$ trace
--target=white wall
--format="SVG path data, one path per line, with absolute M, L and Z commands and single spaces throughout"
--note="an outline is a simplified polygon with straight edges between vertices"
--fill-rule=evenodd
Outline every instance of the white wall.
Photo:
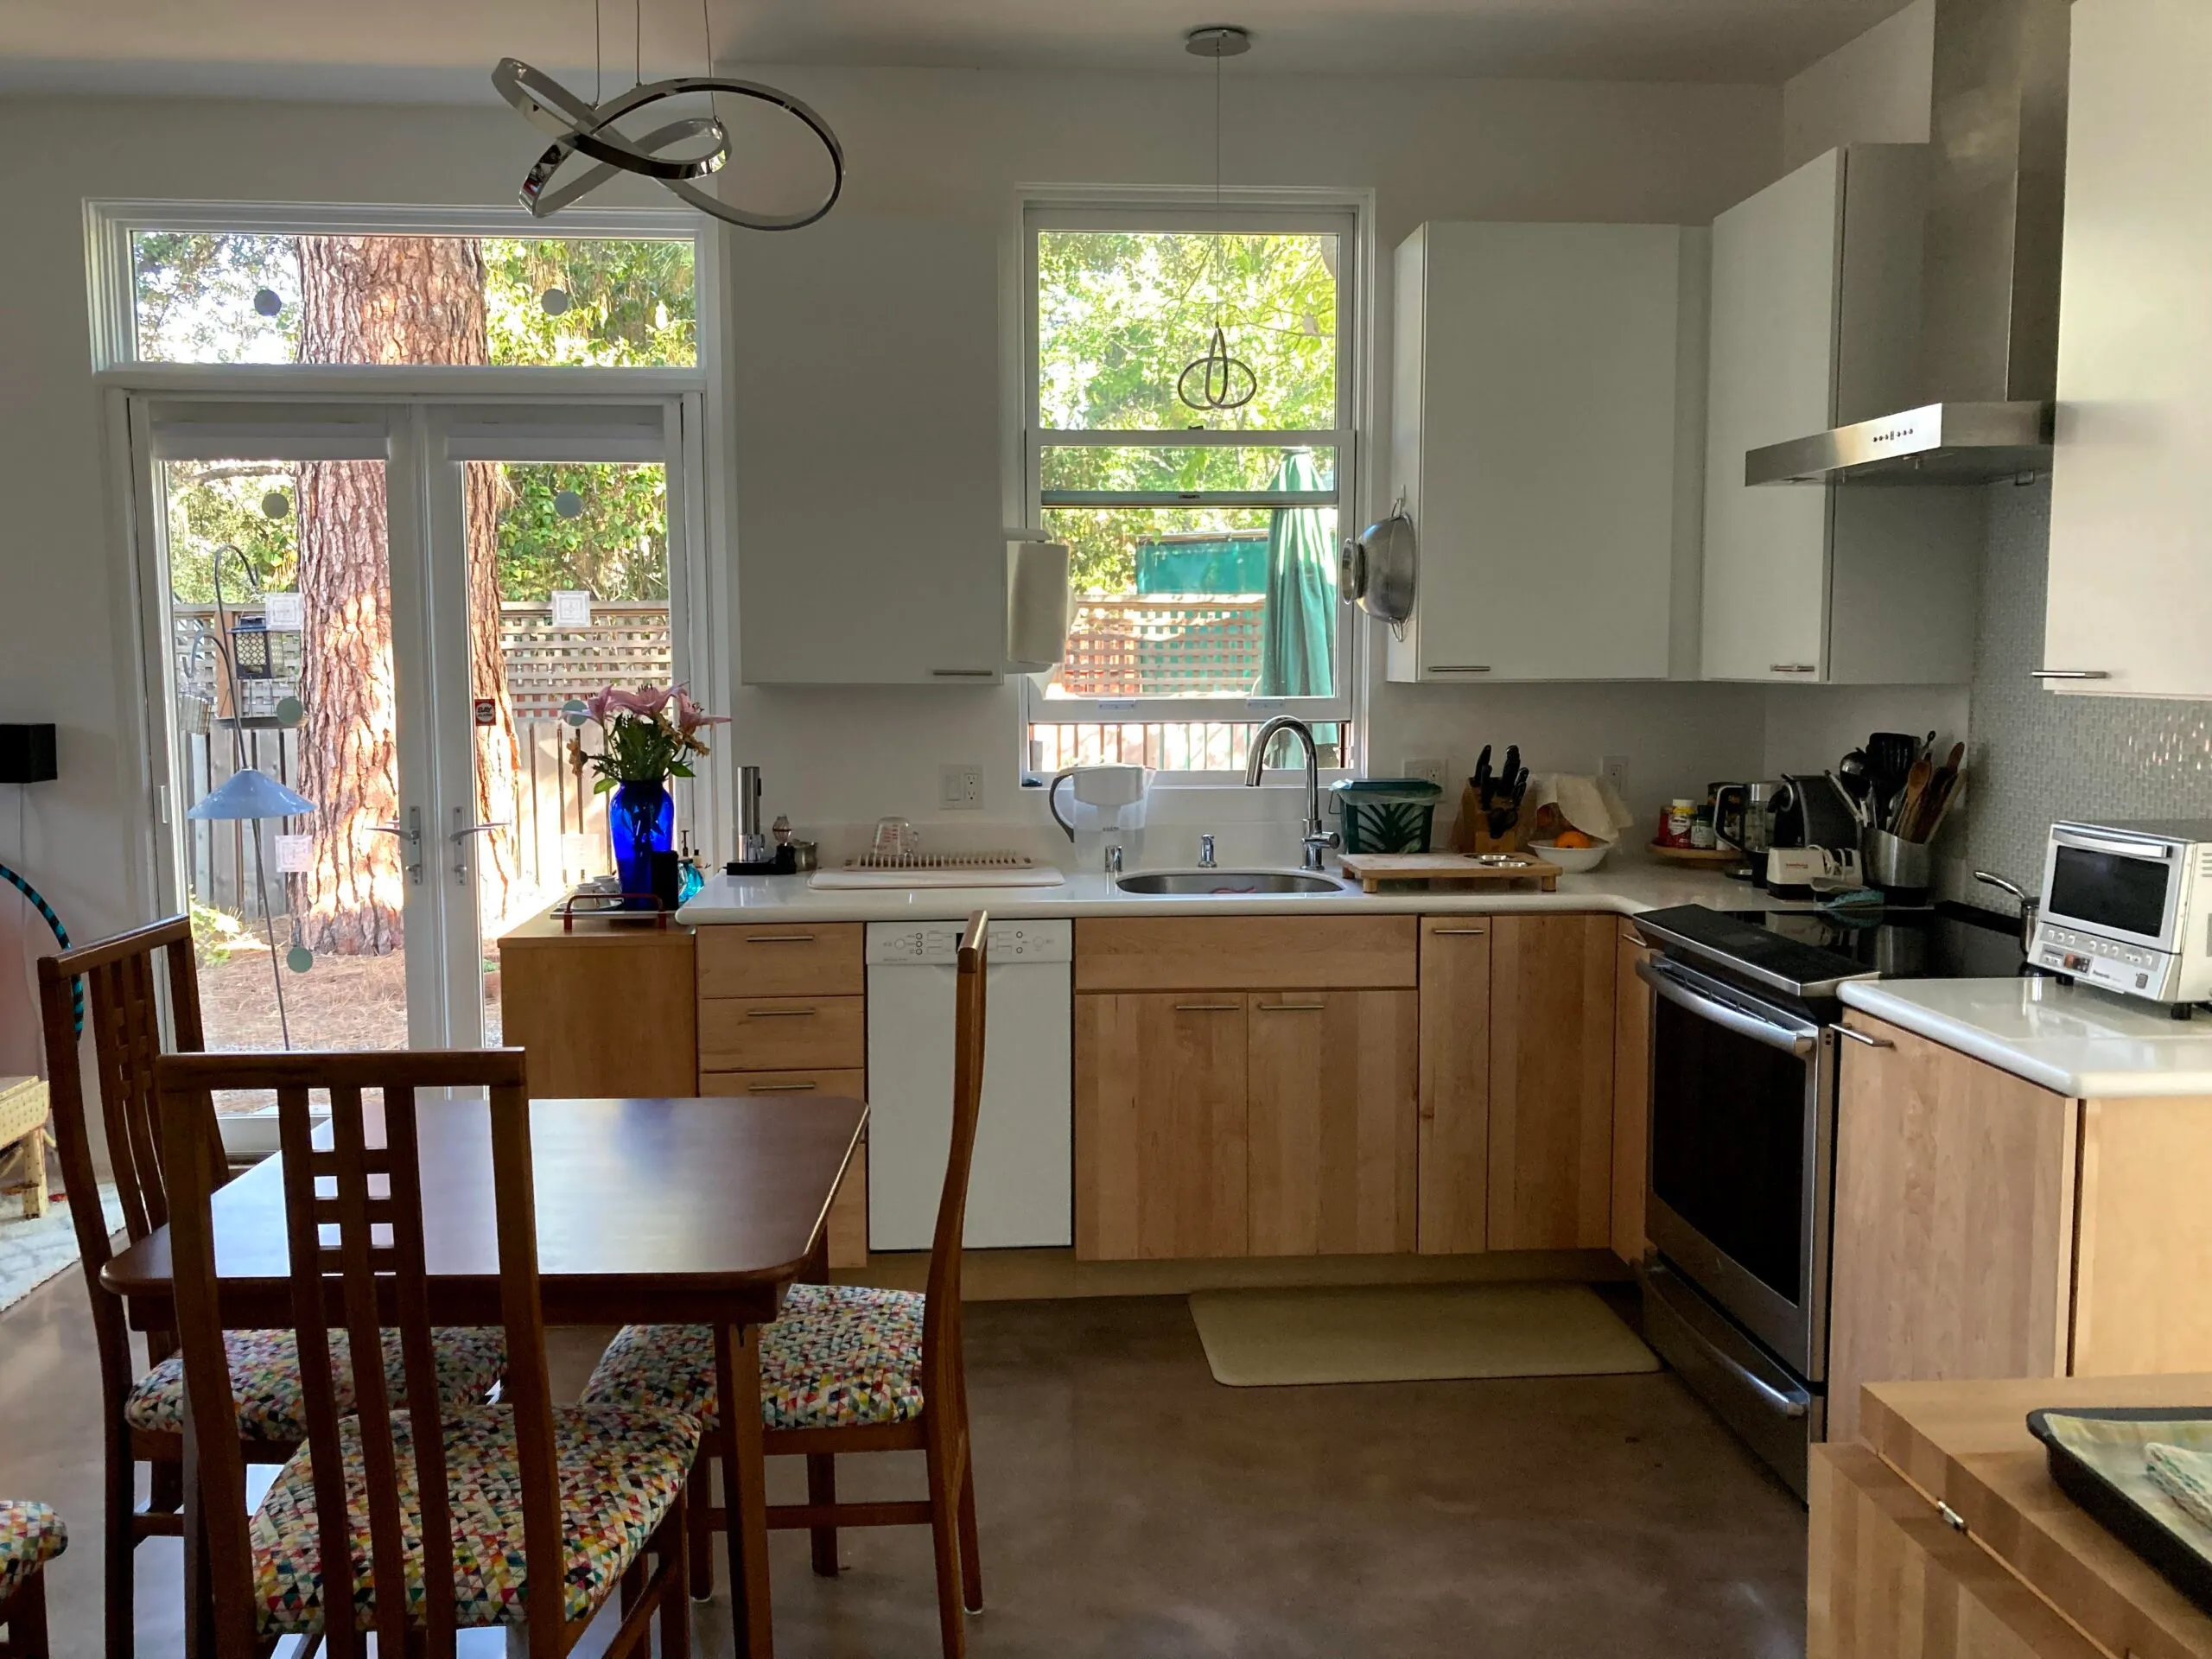
M 82 939 L 143 918 L 150 902 L 137 880 L 146 815 L 123 717 L 137 693 L 124 611 L 128 579 L 88 362 L 83 201 L 105 197 L 442 203 L 505 203 L 539 141 L 504 108 L 16 99 L 0 107 L 0 188 L 11 217 L 0 261 L 0 499 L 9 503 L 0 537 L 0 719 L 57 721 L 63 777 L 29 792 L 24 836 L 0 821 L 0 859 L 23 864 Z M 1776 175 L 1781 99 L 1775 88 L 1460 81 L 1266 80 L 1230 74 L 1227 165 L 1231 181 L 1371 188 L 1383 253 L 1426 218 L 1479 217 L 1702 223 Z M 1010 245 L 1018 183 L 1195 184 L 1205 175 L 1211 113 L 1204 78 L 755 69 L 815 102 L 841 130 L 852 166 L 843 213 L 926 217 Z M 766 768 L 769 805 L 804 824 L 853 822 L 895 810 L 929 818 L 940 763 L 977 760 L 990 767 L 987 819 L 1034 822 L 1036 804 L 1014 796 L 1014 693 L 1002 688 L 747 691 L 736 702 L 733 749 Z M 1637 753 L 1633 793 L 1645 800 L 1750 766 L 1758 744 L 1757 715 L 1735 692 L 1691 687 L 1428 692 L 1420 688 L 1377 689 L 1370 750 L 1385 766 L 1417 752 L 1464 768 L 1482 741 L 1517 741 L 1541 765 L 1592 766 L 1598 752 Z M 0 970 L 0 1071 L 21 1065 L 29 1005 Z M 775 318 L 740 318 L 732 385 L 742 385 L 744 329 L 776 327 Z M 999 409 L 947 410 L 946 419 L 997 423 Z M 753 238 L 732 234 L 737 260 Z
M 1927 143 L 1930 137 L 1934 0 L 1913 0 L 1904 9 L 1783 83 L 1782 126 L 1783 168 L 1785 173 L 1832 148 L 1849 143 Z

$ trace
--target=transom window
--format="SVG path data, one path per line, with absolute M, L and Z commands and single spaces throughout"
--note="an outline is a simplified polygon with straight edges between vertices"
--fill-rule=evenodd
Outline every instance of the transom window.
M 1027 452 L 1033 523 L 1072 550 L 1076 611 L 1065 663 L 1032 683 L 1027 704 L 1033 764 L 1041 767 L 1124 759 L 1175 771 L 1243 766 L 1251 731 L 1284 711 L 1319 721 L 1341 764 L 1350 702 L 1351 632 L 1334 582 L 1340 504 L 1353 466 L 1349 351 L 1355 219 L 1348 211 L 1086 210 L 1033 207 L 1027 226 L 1033 294 Z

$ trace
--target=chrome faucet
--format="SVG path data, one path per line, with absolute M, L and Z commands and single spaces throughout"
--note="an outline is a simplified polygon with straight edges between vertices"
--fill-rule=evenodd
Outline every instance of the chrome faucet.
M 1246 783 L 1250 787 L 1260 786 L 1268 747 L 1277 734 L 1287 730 L 1296 734 L 1304 745 L 1306 760 L 1306 811 L 1301 836 L 1302 868 L 1310 871 L 1323 871 L 1325 853 L 1340 844 L 1338 834 L 1325 830 L 1320 813 L 1318 753 L 1313 733 L 1306 722 L 1291 716 L 1276 716 L 1262 726 L 1252 740 Z
M 1202 833 L 1199 838 L 1200 849 L 1198 867 L 1202 869 L 1211 869 L 1217 868 L 1216 839 L 1212 833 Z

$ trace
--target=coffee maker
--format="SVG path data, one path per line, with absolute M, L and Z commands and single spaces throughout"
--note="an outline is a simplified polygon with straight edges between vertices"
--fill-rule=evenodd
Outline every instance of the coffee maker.
M 1831 773 L 1785 775 L 1772 801 L 1771 837 L 1759 884 L 1777 898 L 1808 899 L 1816 893 L 1846 891 L 1862 885 L 1857 819 L 1847 798 Z

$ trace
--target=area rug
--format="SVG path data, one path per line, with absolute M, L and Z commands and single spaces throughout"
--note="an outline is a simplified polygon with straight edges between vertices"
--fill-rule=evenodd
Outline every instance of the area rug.
M 1404 1381 L 1641 1373 L 1659 1370 L 1659 1360 L 1592 1290 L 1580 1285 L 1508 1284 L 1467 1286 L 1412 1286 L 1192 1292 L 1189 1302 L 1214 1378 L 1228 1387 L 1257 1387 Z
M 3 1311 L 35 1288 L 75 1263 L 79 1255 L 69 1201 L 50 1202 L 46 1216 L 26 1220 L 12 1195 L 0 1201 L 0 1311 Z M 103 1183 L 98 1191 L 111 1236 L 123 1224 L 121 1206 L 113 1185 Z

